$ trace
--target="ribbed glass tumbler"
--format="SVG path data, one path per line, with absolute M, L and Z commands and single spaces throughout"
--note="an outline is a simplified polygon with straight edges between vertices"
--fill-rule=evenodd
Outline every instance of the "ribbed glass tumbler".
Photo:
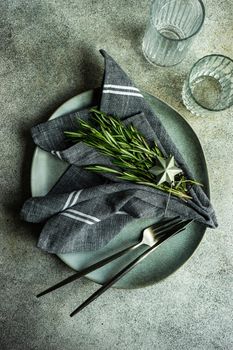
M 194 115 L 208 115 L 212 111 L 218 111 L 223 110 L 233 105 L 233 60 L 226 56 L 213 54 L 214 55 L 209 55 L 202 58 L 194 64 L 187 79 L 184 84 L 182 94 L 182 98 L 185 105 Z
M 152 64 L 163 66 L 172 66 L 177 64 L 182 61 L 194 37 L 200 30 L 204 21 L 205 13 L 204 6 L 201 0 L 154 0 L 151 7 L 149 22 L 143 39 L 142 49 L 145 57 Z

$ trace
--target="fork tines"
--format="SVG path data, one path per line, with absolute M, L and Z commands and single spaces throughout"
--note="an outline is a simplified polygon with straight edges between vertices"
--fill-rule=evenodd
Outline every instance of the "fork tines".
M 178 217 L 170 218 L 165 218 L 161 221 L 152 225 L 151 229 L 152 229 L 154 234 L 157 238 L 161 238 L 165 236 L 169 236 L 173 231 L 174 233 L 174 229 L 179 231 L 189 224 L 192 220 L 184 220 L 177 216 Z

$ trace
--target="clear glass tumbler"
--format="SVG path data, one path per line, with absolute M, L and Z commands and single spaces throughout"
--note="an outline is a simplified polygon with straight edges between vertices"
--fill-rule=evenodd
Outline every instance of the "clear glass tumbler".
M 204 21 L 205 13 L 204 5 L 201 0 L 154 0 L 151 7 L 149 22 L 143 39 L 142 49 L 145 57 L 150 63 L 162 66 L 172 66 L 177 64 L 182 61 L 194 37 L 200 30 Z
M 194 115 L 207 115 L 211 111 L 218 111 L 223 110 L 233 105 L 233 60 L 230 58 L 222 55 L 214 54 L 203 57 L 195 63 L 190 72 L 188 77 L 183 86 L 182 97 L 184 104 Z

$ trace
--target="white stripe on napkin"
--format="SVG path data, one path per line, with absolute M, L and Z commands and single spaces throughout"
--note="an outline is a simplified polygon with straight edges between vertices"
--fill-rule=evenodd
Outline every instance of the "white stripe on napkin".
M 59 159 L 62 160 L 62 157 L 59 151 L 56 151 L 56 154 Z
M 139 89 L 134 87 L 128 86 L 115 85 L 111 84 L 105 84 L 104 87 L 105 88 L 119 89 L 119 90 L 123 89 L 121 90 L 126 90 L 139 91 Z
M 77 214 L 78 216 L 82 216 L 86 218 L 90 219 L 96 222 L 100 222 L 100 219 L 97 218 L 92 216 L 78 211 L 73 209 L 67 209 L 66 212 L 70 212 L 74 214 Z
M 61 155 L 59 151 L 56 151 L 52 150 L 51 153 L 52 155 L 56 155 L 61 161 L 62 159 Z
M 123 215 L 128 215 L 126 212 L 122 211 L 117 211 L 116 214 Z
M 82 191 L 83 190 L 78 190 L 80 191 L 77 191 L 75 196 L 71 204 L 69 205 L 72 206 L 77 203 L 79 197 Z
M 83 218 L 76 216 L 73 215 L 68 213 L 61 213 L 61 215 L 71 218 L 78 221 L 84 222 L 90 225 L 92 225 L 95 223 L 93 222 L 92 222 Z
M 113 90 L 103 90 L 103 93 L 107 93 L 112 94 L 120 95 L 135 96 L 144 98 L 142 97 L 144 96 L 138 93 L 132 92 L 128 92 Z
M 69 194 L 68 198 L 63 208 L 61 209 L 64 210 L 68 207 L 69 207 L 71 201 L 73 196 L 76 192 L 77 191 L 73 191 L 73 192 Z
M 82 191 L 83 190 L 78 190 L 80 191 L 74 191 L 70 193 L 67 199 L 63 208 L 61 209 L 64 210 L 69 207 L 74 205 L 77 201 Z M 71 202 L 72 200 L 72 204 Z

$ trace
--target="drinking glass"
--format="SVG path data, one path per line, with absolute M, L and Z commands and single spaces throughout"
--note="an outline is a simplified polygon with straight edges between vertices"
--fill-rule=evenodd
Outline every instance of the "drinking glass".
M 152 64 L 163 66 L 172 66 L 180 63 L 183 59 L 194 37 L 200 30 L 204 21 L 205 13 L 204 5 L 201 0 L 154 0 L 151 7 L 149 22 L 143 39 L 142 49 L 145 57 Z
M 184 84 L 182 94 L 182 98 L 185 106 L 195 115 L 207 115 L 211 111 L 218 111 L 223 110 L 233 105 L 233 61 L 231 58 L 217 54 L 212 54 L 204 57 L 197 61 L 192 68 L 187 79 Z

